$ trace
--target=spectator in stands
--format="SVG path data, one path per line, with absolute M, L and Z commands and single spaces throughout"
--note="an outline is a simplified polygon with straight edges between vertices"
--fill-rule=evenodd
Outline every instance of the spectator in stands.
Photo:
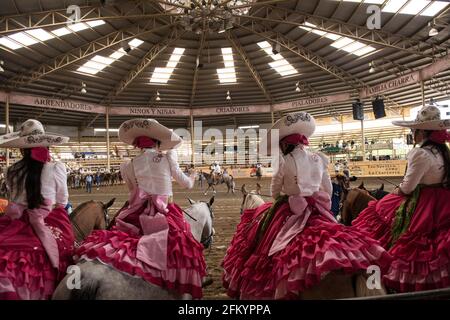
M 88 193 L 92 193 L 92 188 L 93 178 L 91 174 L 87 174 L 86 179 L 85 177 L 86 185 L 86 190 Z

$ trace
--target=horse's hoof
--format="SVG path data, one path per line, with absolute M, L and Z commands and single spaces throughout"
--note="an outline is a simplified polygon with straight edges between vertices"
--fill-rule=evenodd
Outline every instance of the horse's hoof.
M 210 277 L 205 278 L 202 282 L 202 288 L 204 288 L 212 284 L 215 281 Z

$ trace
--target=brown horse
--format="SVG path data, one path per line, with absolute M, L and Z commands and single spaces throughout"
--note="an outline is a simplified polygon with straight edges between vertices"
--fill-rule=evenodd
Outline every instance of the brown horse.
M 99 201 L 88 201 L 81 204 L 74 210 L 70 216 L 70 220 L 72 224 L 73 229 L 76 241 L 78 243 L 82 242 L 93 230 L 99 230 L 106 229 L 109 224 L 109 219 L 107 209 L 111 207 L 115 200 L 113 197 L 109 202 L 105 204 Z
M 349 191 L 348 192 L 343 202 L 341 214 L 342 222 L 345 226 L 350 226 L 352 222 L 359 214 L 361 212 L 367 207 L 370 201 L 376 201 L 375 197 L 371 196 L 367 190 L 358 188 L 354 188 Z
M 367 277 L 363 272 L 352 274 L 347 274 L 341 271 L 329 272 L 316 286 L 299 293 L 299 299 L 304 300 L 315 299 L 336 299 L 373 296 L 382 295 L 386 295 L 386 290 L 382 284 L 381 289 L 368 289 L 367 284 Z M 257 191 L 247 192 L 244 185 L 241 190 L 244 198 L 242 204 L 241 213 L 247 209 L 253 209 L 259 206 L 265 202 L 260 195 L 260 187 L 258 184 Z

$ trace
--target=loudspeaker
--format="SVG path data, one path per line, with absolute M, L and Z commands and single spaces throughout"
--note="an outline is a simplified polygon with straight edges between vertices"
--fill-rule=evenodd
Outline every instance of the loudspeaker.
M 352 104 L 353 114 L 353 119 L 356 120 L 364 120 L 364 114 L 363 105 L 362 103 L 358 101 L 359 102 L 355 102 Z
M 378 119 L 386 116 L 384 102 L 382 99 L 376 98 L 376 99 L 372 101 L 373 111 L 376 120 L 377 119 Z

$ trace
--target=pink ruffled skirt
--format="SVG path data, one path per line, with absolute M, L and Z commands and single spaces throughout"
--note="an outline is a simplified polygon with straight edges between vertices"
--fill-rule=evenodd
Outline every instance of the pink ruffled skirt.
M 167 208 L 170 212 L 166 215 L 169 226 L 167 249 L 167 270 L 159 270 L 137 259 L 137 247 L 140 237 L 127 234 L 113 227 L 111 231 L 103 230 L 94 231 L 81 245 L 76 251 L 76 258 L 97 259 L 104 263 L 112 266 L 116 269 L 134 276 L 138 276 L 150 283 L 176 292 L 180 294 L 190 294 L 195 299 L 202 297 L 202 279 L 206 274 L 206 265 L 203 254 L 203 246 L 195 240 L 190 230 L 190 226 L 184 219 L 182 210 L 175 204 L 169 204 Z M 139 216 L 143 208 L 125 218 L 125 222 L 131 223 L 140 228 Z
M 223 283 L 230 297 L 245 299 L 289 299 L 298 298 L 300 293 L 316 285 L 330 272 L 339 270 L 348 273 L 365 272 L 370 265 L 378 265 L 383 271 L 390 261 L 389 256 L 383 248 L 375 241 L 362 233 L 326 219 L 322 215 L 312 214 L 308 220 L 303 231 L 295 236 L 284 249 L 271 256 L 268 254 L 273 242 L 284 223 L 292 213 L 287 202 L 278 209 L 259 243 L 255 242 L 259 223 L 265 211 L 270 207 L 272 203 L 267 203 L 257 208 L 244 211 L 236 232 L 222 264 L 224 270 Z
M 40 241 L 35 234 L 31 226 L 28 222 L 28 217 L 26 211 L 21 218 L 13 220 L 8 216 L 0 217 L 0 300 L 8 299 L 15 300 L 30 300 L 50 299 L 54 291 L 59 282 L 66 274 L 67 267 L 72 264 L 74 238 L 71 224 L 69 220 L 67 212 L 62 208 L 54 208 L 45 219 L 45 223 L 49 226 L 53 234 L 57 241 L 59 252 L 59 270 L 53 268 L 49 259 Z
M 395 213 L 405 198 L 401 196 L 391 194 L 378 201 L 370 202 L 368 207 L 353 221 L 352 228 L 362 232 L 379 241 L 382 246 L 386 248 L 394 260 L 383 280 L 386 286 L 400 292 L 406 292 L 427 290 L 450 287 L 450 190 L 439 188 L 423 188 L 407 231 L 400 236 L 391 247 L 392 235 L 391 233 L 395 217 Z

